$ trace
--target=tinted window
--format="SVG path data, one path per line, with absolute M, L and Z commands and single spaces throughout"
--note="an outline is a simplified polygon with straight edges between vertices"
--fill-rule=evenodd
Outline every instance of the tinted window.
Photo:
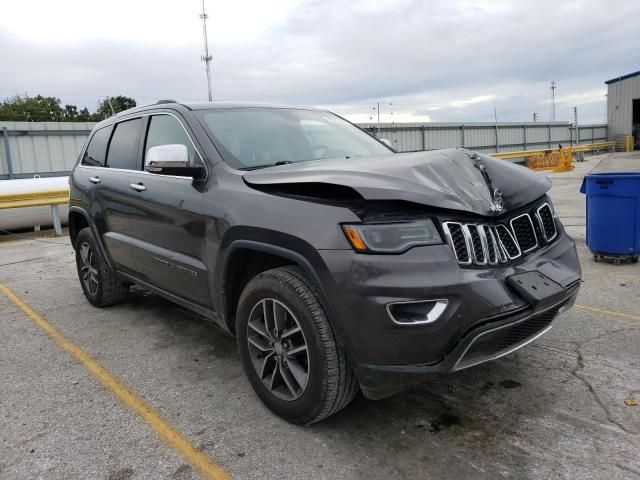
M 248 108 L 226 109 L 203 110 L 197 113 L 202 123 L 208 130 L 223 158 L 235 168 L 253 169 L 269 166 L 279 163 L 291 163 L 304 161 L 393 154 L 391 150 L 366 133 L 339 117 L 328 112 L 297 109 L 267 108 Z
M 83 165 L 98 166 L 104 166 L 107 146 L 111 130 L 110 126 L 99 130 L 93 135 L 83 157 L 82 162 Z
M 107 158 L 107 167 L 136 170 L 139 169 L 137 158 L 138 137 L 143 119 L 135 119 L 133 120 L 125 121 L 117 124 L 109 146 Z
M 157 115 L 152 117 L 151 116 L 147 137 L 145 149 L 145 156 L 149 149 L 156 146 L 175 144 L 185 145 L 188 152 L 189 164 L 192 166 L 200 163 L 196 151 L 187 134 L 181 124 L 176 118 L 169 115 Z

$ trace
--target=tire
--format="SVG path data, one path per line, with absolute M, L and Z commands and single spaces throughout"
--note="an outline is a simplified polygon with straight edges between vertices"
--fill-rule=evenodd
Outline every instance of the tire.
M 127 298 L 129 291 L 129 285 L 122 282 L 118 279 L 105 260 L 99 248 L 91 229 L 88 227 L 83 229 L 78 233 L 75 244 L 76 264 L 80 283 L 87 299 L 96 307 L 104 307 L 122 302 Z
M 315 286 L 299 268 L 291 266 L 273 269 L 260 273 L 247 284 L 240 298 L 236 318 L 236 332 L 238 346 L 244 370 L 255 392 L 270 410 L 291 423 L 305 425 L 320 421 L 343 409 L 353 400 L 359 389 L 358 382 L 343 350 L 338 343 L 326 315 L 320 303 Z M 268 327 L 280 328 L 278 334 Z M 302 350 L 303 343 L 307 350 Z M 306 369 L 306 380 L 303 374 Z

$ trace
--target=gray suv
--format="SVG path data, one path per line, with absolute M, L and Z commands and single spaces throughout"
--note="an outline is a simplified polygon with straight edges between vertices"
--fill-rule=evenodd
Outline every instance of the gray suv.
M 400 153 L 340 117 L 324 110 L 245 104 L 182 104 L 165 101 L 125 111 L 95 126 L 70 177 L 70 229 L 81 287 L 90 303 L 101 308 L 125 300 L 133 283 L 206 317 L 235 337 L 246 374 L 257 395 L 270 409 L 292 423 L 314 423 L 346 407 L 359 390 L 370 399 L 383 398 L 436 374 L 460 370 L 511 353 L 548 331 L 558 314 L 573 305 L 582 275 L 573 240 L 565 233 L 548 196 L 549 179 L 525 168 L 464 149 Z

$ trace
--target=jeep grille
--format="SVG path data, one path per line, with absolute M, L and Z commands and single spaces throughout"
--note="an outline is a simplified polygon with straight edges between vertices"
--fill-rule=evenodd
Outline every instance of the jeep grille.
M 471 223 L 447 221 L 443 223 L 445 236 L 454 253 L 459 264 L 464 265 L 496 265 L 514 261 L 550 242 L 557 236 L 557 230 L 553 210 L 547 202 L 535 209 L 494 223 Z

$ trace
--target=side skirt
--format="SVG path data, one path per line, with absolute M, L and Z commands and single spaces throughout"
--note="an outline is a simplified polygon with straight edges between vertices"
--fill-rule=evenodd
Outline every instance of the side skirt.
M 204 317 L 214 322 L 227 333 L 231 334 L 218 313 L 212 310 L 184 299 L 163 289 L 157 287 L 130 274 L 120 271 L 116 271 L 119 277 L 126 281 L 137 284 L 150 291 L 178 305 Z

